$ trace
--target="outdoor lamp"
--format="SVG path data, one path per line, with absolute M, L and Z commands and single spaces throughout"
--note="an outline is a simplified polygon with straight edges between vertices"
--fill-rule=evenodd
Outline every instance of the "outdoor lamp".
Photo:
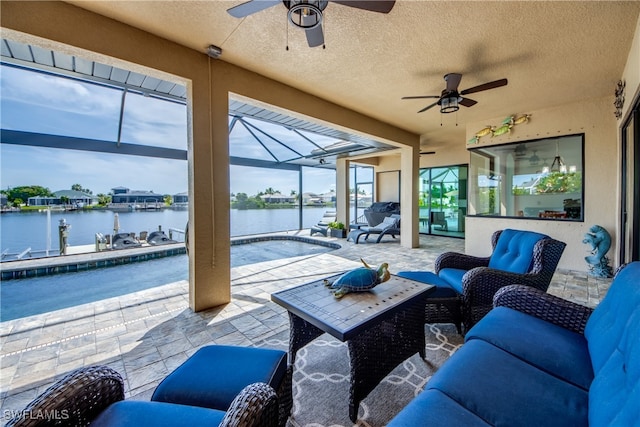
M 451 113 L 455 112 L 459 110 L 459 105 L 458 105 L 460 98 L 456 96 L 451 96 L 453 97 L 442 98 L 440 103 L 441 107 L 440 112 L 443 113 Z
M 323 16 L 321 11 L 326 7 L 327 1 L 298 1 L 292 0 L 288 13 L 288 20 L 295 26 L 306 30 L 314 28 L 321 24 Z

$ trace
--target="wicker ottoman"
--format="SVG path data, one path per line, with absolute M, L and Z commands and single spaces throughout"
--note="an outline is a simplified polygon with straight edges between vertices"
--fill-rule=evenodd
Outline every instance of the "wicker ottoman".
M 453 289 L 442 279 L 434 273 L 430 272 L 410 271 L 397 273 L 398 276 L 429 284 L 436 286 L 436 291 L 428 297 L 425 312 L 425 323 L 454 323 L 459 334 L 463 334 L 461 329 L 462 317 L 461 302 L 459 294 Z
M 292 405 L 291 376 L 293 371 L 287 364 L 287 352 L 270 349 L 232 346 L 212 345 L 201 348 L 163 380 L 156 388 L 150 400 L 203 407 L 226 411 L 237 394 L 247 385 L 257 382 L 267 383 L 277 392 L 279 401 L 279 425 L 284 426 L 289 416 Z

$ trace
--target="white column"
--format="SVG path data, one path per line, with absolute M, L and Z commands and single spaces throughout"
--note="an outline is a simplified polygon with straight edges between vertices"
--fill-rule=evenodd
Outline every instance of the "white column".
M 336 164 L 336 207 L 337 221 L 344 223 L 347 228 L 350 221 L 349 208 L 350 208 L 349 177 L 349 172 L 350 162 L 346 159 L 337 159 Z
M 409 248 L 414 248 L 419 247 L 419 207 L 418 203 L 419 173 L 419 146 L 411 147 L 401 148 L 401 192 L 400 196 L 401 210 L 401 246 Z

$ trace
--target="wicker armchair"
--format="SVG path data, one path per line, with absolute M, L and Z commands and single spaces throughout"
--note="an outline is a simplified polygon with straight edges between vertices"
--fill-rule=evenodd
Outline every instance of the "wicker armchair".
M 500 230 L 493 233 L 491 241 L 494 253 L 489 257 L 479 257 L 463 254 L 450 252 L 440 255 L 435 261 L 435 271 L 438 276 L 445 279 L 461 296 L 463 322 L 467 331 L 491 310 L 495 293 L 501 288 L 508 285 L 517 284 L 526 285 L 543 291 L 547 290 L 562 254 L 566 244 L 550 237 L 527 231 L 511 230 Z M 533 246 L 532 254 L 521 254 L 521 272 L 508 271 L 495 267 L 501 263 L 496 261 L 496 257 L 510 258 L 523 248 L 516 248 L 508 245 L 518 245 L 518 240 L 529 239 L 529 243 Z M 499 242 L 502 235 L 504 240 Z
M 176 420 L 164 416 L 164 414 L 179 414 L 183 411 L 197 411 L 197 415 L 207 415 L 203 418 L 193 417 L 187 419 L 188 426 L 204 425 L 208 419 L 216 420 L 215 426 L 228 427 L 276 426 L 278 422 L 278 400 L 274 390 L 266 383 L 256 383 L 248 385 L 235 398 L 226 412 L 175 404 L 138 401 L 124 401 L 124 385 L 122 377 L 114 370 L 106 366 L 92 366 L 75 370 L 51 386 L 25 408 L 17 413 L 6 425 L 13 427 L 30 427 L 55 425 L 66 426 L 87 426 L 97 419 L 99 425 L 109 425 L 109 418 L 105 421 L 100 419 L 100 415 L 121 404 L 119 411 L 131 415 L 119 418 L 116 424 L 123 425 L 123 419 L 131 425 L 140 425 L 140 419 L 144 420 L 144 425 L 154 425 L 158 427 L 162 425 L 173 426 Z M 142 415 L 132 414 L 132 411 L 141 411 Z M 159 416 L 153 416 L 155 412 L 160 412 Z M 158 418 L 163 422 L 158 424 Z
M 122 376 L 107 366 L 91 366 L 73 371 L 52 385 L 9 421 L 7 426 L 32 427 L 45 425 L 44 420 L 33 415 L 46 414 L 59 419 L 57 425 L 82 426 L 86 426 L 111 404 L 124 399 L 124 388 Z M 51 425 L 56 425 L 52 421 Z

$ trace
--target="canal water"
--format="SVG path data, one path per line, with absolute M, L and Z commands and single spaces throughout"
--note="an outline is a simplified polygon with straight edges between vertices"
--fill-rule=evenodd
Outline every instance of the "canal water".
M 39 251 L 47 249 L 47 212 L 21 212 L 19 213 L 3 213 L 0 217 L 0 252 L 19 253 L 28 248 Z M 70 226 L 68 240 L 68 244 L 72 246 L 94 244 L 96 233 L 112 234 L 114 225 L 114 211 L 105 210 L 81 211 L 51 212 L 51 249 L 57 251 L 59 247 L 58 229 L 59 221 L 63 218 Z M 231 237 L 298 229 L 299 210 L 295 208 L 279 209 L 230 210 Z M 138 235 L 142 231 L 155 231 L 160 227 L 168 234 L 169 228 L 184 230 L 188 217 L 188 210 L 163 209 L 151 211 L 118 212 L 120 232 L 132 232 Z M 309 228 L 320 220 L 327 208 L 321 207 L 304 207 L 303 212 L 303 228 Z M 173 239 L 182 241 L 184 237 L 180 234 L 175 234 Z

